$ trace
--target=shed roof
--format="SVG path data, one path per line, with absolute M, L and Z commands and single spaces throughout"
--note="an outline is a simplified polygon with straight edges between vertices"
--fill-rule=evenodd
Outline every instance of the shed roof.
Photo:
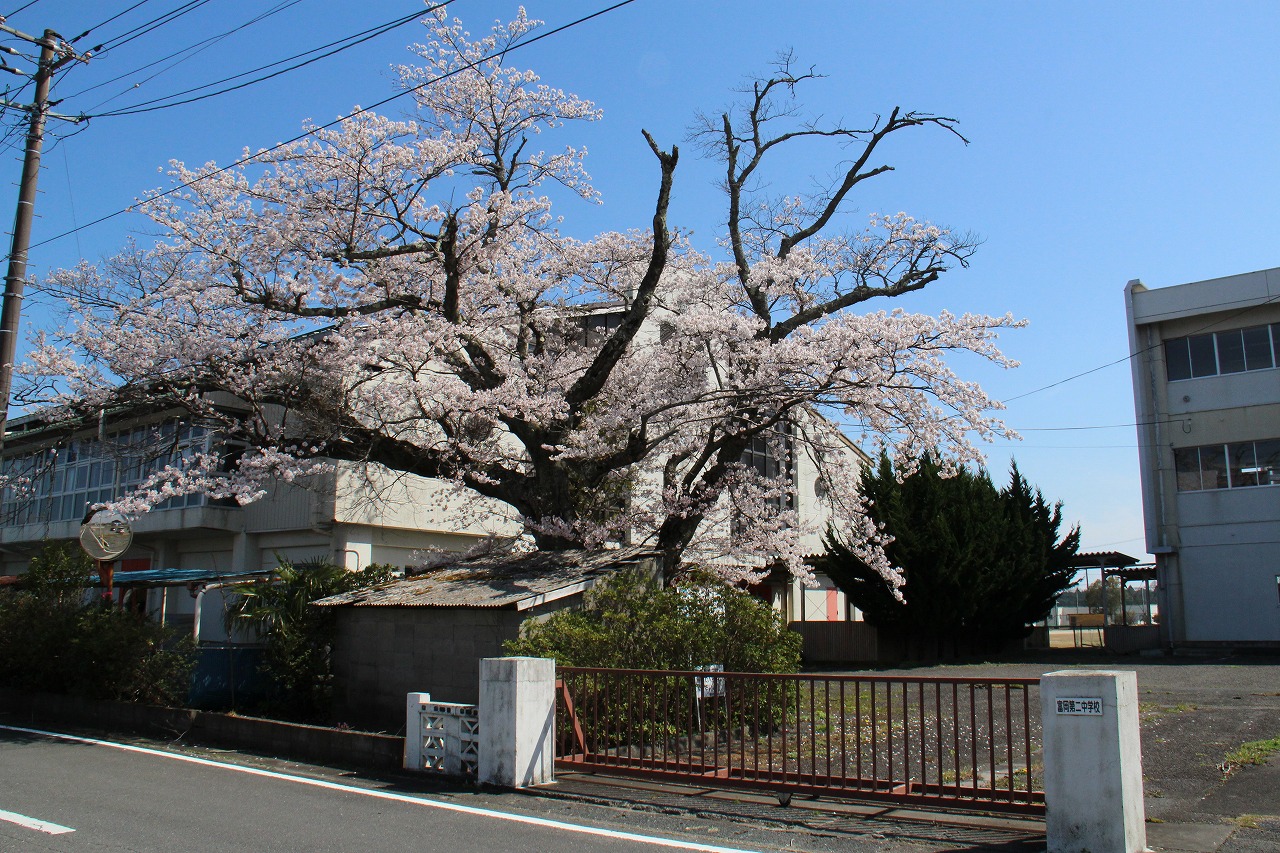
M 318 606 L 403 606 L 510 608 L 522 610 L 588 589 L 602 576 L 622 568 L 642 566 L 657 558 L 649 549 L 629 548 L 609 551 L 551 551 L 495 557 L 491 556 L 447 565 L 417 576 L 395 581 L 372 588 L 334 595 L 314 602 Z
M 1116 551 L 1105 551 L 1101 552 L 1091 552 L 1077 553 L 1069 564 L 1073 568 L 1119 568 L 1134 565 L 1140 561 L 1136 558 Z

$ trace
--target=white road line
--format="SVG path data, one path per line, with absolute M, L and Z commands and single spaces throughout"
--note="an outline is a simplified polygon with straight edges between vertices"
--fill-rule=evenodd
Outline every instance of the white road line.
M 75 831 L 74 829 L 12 812 L 0 810 L 0 820 L 18 825 L 30 829 L 52 835 L 71 833 Z
M 155 749 L 35 729 L 0 724 L 0 729 L 67 741 L 93 745 L 224 769 L 251 775 L 425 807 L 577 833 L 703 853 L 754 853 L 750 850 L 691 842 L 562 822 L 555 820 L 469 806 L 378 790 L 374 790 L 244 766 Z M 74 831 L 64 827 L 57 827 L 58 832 Z M 43 824 L 52 827 L 56 824 Z

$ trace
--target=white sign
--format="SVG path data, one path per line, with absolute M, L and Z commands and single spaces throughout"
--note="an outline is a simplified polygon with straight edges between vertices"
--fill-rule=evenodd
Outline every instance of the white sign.
M 1103 712 L 1103 706 L 1101 697 L 1090 697 L 1086 698 L 1056 698 L 1056 714 L 1063 715 L 1101 716 Z
M 696 697 L 700 699 L 725 695 L 725 679 L 721 677 L 708 676 L 695 678 Z M 709 664 L 695 667 L 695 671 L 716 672 L 724 672 L 723 664 Z

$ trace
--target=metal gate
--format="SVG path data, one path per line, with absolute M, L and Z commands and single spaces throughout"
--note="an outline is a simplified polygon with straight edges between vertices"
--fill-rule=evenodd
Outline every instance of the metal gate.
M 1039 679 L 937 678 L 866 675 L 823 675 L 724 673 L 704 669 L 685 671 L 604 669 L 562 667 L 558 669 L 557 767 L 800 794 L 824 794 L 905 804 L 1044 814 L 1039 764 Z

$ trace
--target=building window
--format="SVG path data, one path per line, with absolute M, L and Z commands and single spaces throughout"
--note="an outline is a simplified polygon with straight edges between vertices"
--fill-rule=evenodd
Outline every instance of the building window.
M 794 483 L 792 439 L 789 424 L 781 423 L 763 433 L 756 435 L 743 453 L 740 462 L 753 469 L 762 477 L 771 480 L 783 474 L 789 483 Z M 793 489 L 788 489 L 787 494 L 771 497 L 769 502 L 779 510 L 793 507 L 794 502 Z
M 29 485 L 22 489 L 6 488 L 0 491 L 0 520 L 7 525 L 69 521 L 80 521 L 90 506 L 119 498 L 168 465 L 175 465 L 211 448 L 211 435 L 202 427 L 170 421 L 158 425 L 111 433 L 103 441 L 96 438 L 72 440 L 61 446 L 4 459 L 2 469 L 6 475 L 27 481 Z M 201 493 L 173 497 L 156 506 L 156 510 L 191 507 L 207 504 L 207 499 Z
M 576 344 L 589 348 L 595 348 L 601 346 L 615 330 L 619 328 L 624 318 L 624 312 L 611 312 L 587 315 L 577 319 L 578 325 Z
M 1170 339 L 1164 343 L 1168 381 L 1172 381 L 1273 368 L 1280 358 L 1280 323 Z
M 795 479 L 792 431 L 790 423 L 785 421 L 754 437 L 739 459 L 742 464 L 753 469 L 764 478 L 774 478 L 784 474 L 787 487 L 784 494 L 771 495 L 765 502 L 778 512 L 795 509 Z M 739 538 L 749 521 L 738 507 L 734 506 L 730 519 L 730 531 L 734 538 Z
M 1174 464 L 1178 491 L 1188 491 L 1280 485 L 1280 438 L 1259 441 L 1219 444 L 1187 448 L 1174 449 Z

